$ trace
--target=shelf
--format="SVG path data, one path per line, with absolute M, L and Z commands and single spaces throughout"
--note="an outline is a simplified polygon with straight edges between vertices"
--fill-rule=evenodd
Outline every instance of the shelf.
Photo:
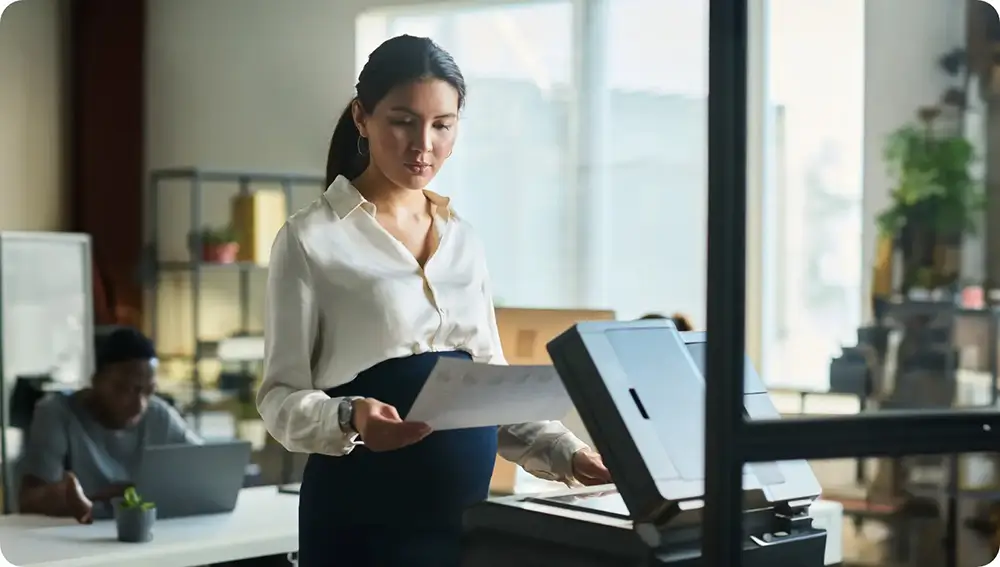
M 959 489 L 944 487 L 908 487 L 907 491 L 915 497 L 932 498 L 937 498 L 949 496 L 956 498 L 967 500 L 1000 501 L 1000 490 L 992 489 Z
M 148 207 L 146 234 L 147 246 L 142 263 L 141 274 L 147 290 L 154 299 L 148 308 L 152 322 L 151 337 L 156 343 L 158 333 L 159 289 L 179 276 L 189 280 L 192 291 L 190 304 L 194 353 L 184 353 L 184 347 L 177 352 L 160 355 L 163 361 L 195 361 L 190 370 L 190 382 L 196 398 L 201 389 L 201 373 L 198 362 L 211 360 L 251 364 L 259 361 L 263 355 L 262 339 L 233 338 L 218 342 L 204 341 L 200 334 L 202 300 L 199 286 L 208 272 L 238 274 L 239 335 L 247 334 L 251 315 L 251 289 L 254 279 L 249 274 L 266 273 L 267 267 L 254 262 L 218 263 L 201 261 L 201 239 L 189 237 L 186 253 L 175 252 L 182 259 L 166 261 L 159 256 L 160 199 L 162 194 L 187 193 L 191 202 L 186 224 L 190 231 L 200 230 L 207 218 L 203 215 L 203 201 L 205 193 L 220 188 L 230 191 L 237 185 L 239 196 L 253 193 L 262 185 L 268 187 L 280 186 L 285 195 L 285 216 L 292 214 L 289 209 L 293 190 L 302 188 L 315 189 L 320 193 L 326 188 L 324 175 L 311 173 L 244 171 L 183 166 L 158 169 L 149 172 L 145 201 Z M 193 409 L 197 429 L 202 403 L 195 403 Z M 174 278 L 164 279 L 160 274 L 175 274 Z
M 235 171 L 225 170 L 211 170 L 195 168 L 170 168 L 157 170 L 150 173 L 150 179 L 154 182 L 175 180 L 184 181 L 198 180 L 202 182 L 218 183 L 231 182 L 262 183 L 287 183 L 295 185 L 326 185 L 323 176 L 297 173 Z
M 250 271 L 267 270 L 267 266 L 251 262 L 216 263 L 212 262 L 197 262 L 170 261 L 158 263 L 158 271 L 165 272 L 185 272 L 197 269 L 209 271 Z
M 968 317 L 1000 317 L 1000 309 L 996 306 L 987 306 L 980 309 L 976 309 L 959 306 L 952 302 L 925 300 L 907 300 L 902 302 L 894 301 L 887 302 L 884 306 L 884 318 L 899 317 L 907 317 L 945 315 Z
M 161 360 L 199 361 L 206 360 L 218 360 L 225 363 L 248 363 L 261 362 L 264 357 L 264 340 L 262 334 L 249 334 L 251 335 L 229 337 L 216 341 L 199 341 L 198 346 L 199 354 L 181 353 L 168 353 L 159 355 Z

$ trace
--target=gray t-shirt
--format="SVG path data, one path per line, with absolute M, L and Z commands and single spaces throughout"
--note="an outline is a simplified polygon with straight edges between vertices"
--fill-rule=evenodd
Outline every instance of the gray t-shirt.
M 115 484 L 131 482 L 143 450 L 146 446 L 173 444 L 196 444 L 201 442 L 177 411 L 160 398 L 153 396 L 144 415 L 136 425 L 122 430 L 111 430 L 98 423 L 82 405 L 79 396 L 74 393 L 52 393 L 37 403 L 19 467 L 21 476 L 30 475 L 50 483 L 60 481 L 66 471 L 73 471 L 86 494 L 93 494 Z

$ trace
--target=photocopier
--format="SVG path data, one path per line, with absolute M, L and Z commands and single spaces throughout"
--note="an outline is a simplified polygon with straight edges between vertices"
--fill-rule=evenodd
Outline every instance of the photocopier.
M 614 484 L 492 499 L 471 507 L 464 516 L 466 539 L 463 567 L 587 567 L 632 566 L 708 567 L 701 562 L 701 517 L 704 489 L 705 332 L 678 332 L 669 320 L 644 320 L 628 322 L 589 322 L 577 324 L 548 343 L 548 351 L 574 405 L 614 479 Z M 806 461 L 746 464 L 743 475 L 743 565 L 747 567 L 822 567 L 827 532 L 813 526 L 807 511 L 822 489 Z M 747 419 L 776 419 L 780 417 L 748 359 L 744 379 L 744 408 Z

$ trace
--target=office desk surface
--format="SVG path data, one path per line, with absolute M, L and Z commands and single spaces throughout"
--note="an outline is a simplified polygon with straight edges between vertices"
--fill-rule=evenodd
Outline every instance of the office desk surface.
M 298 550 L 298 496 L 278 493 L 274 486 L 243 489 L 235 510 L 230 514 L 163 520 L 156 522 L 154 541 L 144 544 L 126 544 L 117 541 L 114 522 L 105 521 L 83 526 L 71 521 L 34 516 L 0 516 L 0 553 L 9 562 L 20 567 L 131 567 L 137 565 L 148 567 L 188 567 L 248 558 L 282 554 Z M 828 530 L 826 565 L 837 564 L 842 560 L 842 507 L 839 503 L 819 500 L 810 511 L 818 526 Z
M 117 542 L 114 521 L 97 522 L 91 525 L 79 525 L 70 521 L 34 516 L 8 516 L 0 518 L 0 552 L 7 561 L 21 567 L 128 567 L 139 565 L 146 567 L 187 567 L 271 555 L 284 554 L 298 549 L 298 497 L 293 495 L 278 494 L 274 486 L 243 489 L 235 510 L 228 514 L 161 520 L 155 525 L 153 541 L 145 544 L 130 544 Z

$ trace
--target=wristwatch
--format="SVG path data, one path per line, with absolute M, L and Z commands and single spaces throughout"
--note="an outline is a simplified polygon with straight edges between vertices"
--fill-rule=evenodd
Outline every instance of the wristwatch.
M 354 426 L 354 401 L 364 398 L 358 396 L 350 396 L 342 398 L 338 407 L 338 423 L 342 431 L 348 435 L 355 435 L 359 433 Z

